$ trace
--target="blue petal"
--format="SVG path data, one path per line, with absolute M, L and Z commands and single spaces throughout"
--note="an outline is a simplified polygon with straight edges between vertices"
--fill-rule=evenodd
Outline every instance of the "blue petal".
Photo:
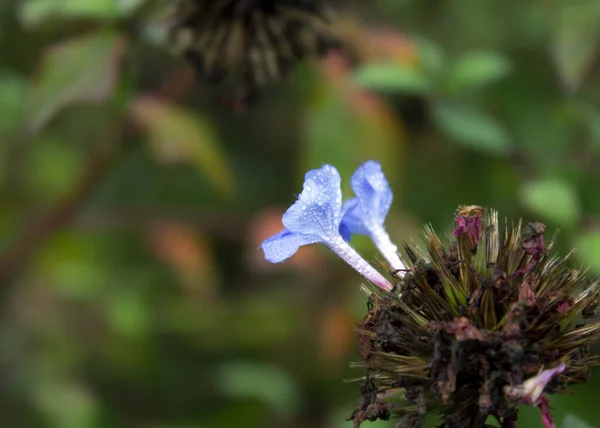
M 393 194 L 378 162 L 372 161 L 368 161 L 359 167 L 351 179 L 351 186 L 357 196 L 358 202 L 358 211 L 352 215 L 359 215 L 366 230 L 383 224 L 386 216 L 391 206 Z
M 344 202 L 342 209 L 342 220 L 340 225 L 340 229 L 344 227 L 352 234 L 368 235 L 368 231 L 364 227 L 360 209 L 359 204 L 358 198 L 353 198 Z
M 341 208 L 342 200 L 339 173 L 332 165 L 325 165 L 321 168 L 309 171 L 305 176 L 303 189 L 296 202 L 283 215 L 282 222 L 287 229 L 296 233 L 320 236 L 324 241 L 339 235 L 339 227 L 341 219 Z
M 346 242 L 350 242 L 352 237 L 352 232 L 350 228 L 342 221 L 340 224 L 339 228 L 339 232 L 342 237 Z
M 265 240 L 261 245 L 264 253 L 265 259 L 272 263 L 277 263 L 282 262 L 295 254 L 298 250 L 300 246 L 320 242 L 320 238 L 316 236 L 312 235 L 297 234 L 285 229 L 279 233 Z

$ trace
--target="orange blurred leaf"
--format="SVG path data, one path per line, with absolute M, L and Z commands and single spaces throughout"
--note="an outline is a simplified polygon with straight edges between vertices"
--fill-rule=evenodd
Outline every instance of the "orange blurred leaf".
M 319 324 L 322 327 L 319 332 L 319 338 L 321 357 L 333 367 L 339 366 L 340 362 L 345 359 L 348 354 L 355 341 L 354 329 L 355 325 L 354 319 L 347 309 L 338 303 L 325 307 L 321 314 L 321 320 Z
M 192 293 L 200 292 L 202 297 L 212 296 L 214 289 L 213 254 L 209 243 L 204 239 L 193 229 L 183 224 L 172 222 L 160 222 L 153 225 L 150 230 L 150 241 L 153 252 L 179 275 L 184 286 Z

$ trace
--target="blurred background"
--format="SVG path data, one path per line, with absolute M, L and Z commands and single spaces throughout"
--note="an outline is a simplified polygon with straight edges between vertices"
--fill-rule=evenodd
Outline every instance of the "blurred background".
M 547 222 L 549 231 L 561 229 L 560 252 L 577 246 L 576 260 L 600 274 L 600 78 L 600 0 L 394 0 L 364 1 L 339 11 L 338 29 L 347 43 L 346 51 L 302 64 L 286 82 L 269 85 L 258 103 L 243 111 L 229 109 L 210 89 L 195 81 L 193 70 L 174 55 L 162 36 L 160 13 L 146 0 L 2 0 L 0 7 L 0 412 L 3 426 L 23 428 L 223 428 L 236 427 L 351 428 L 347 420 L 360 397 L 360 383 L 345 382 L 363 375 L 348 365 L 357 359 L 354 329 L 367 310 L 358 275 L 318 245 L 305 248 L 283 265 L 270 265 L 263 260 L 259 242 L 281 229 L 280 217 L 301 190 L 304 172 L 328 162 L 339 168 L 347 195 L 353 170 L 366 159 L 380 160 L 396 194 L 387 225 L 396 242 L 418 238 L 422 225 L 431 222 L 440 234 L 451 231 L 454 211 L 460 203 L 496 207 L 502 216 Z M 551 398 L 559 427 L 600 427 L 600 372 L 575 395 Z M 540 427 L 538 409 L 523 409 L 519 426 Z M 356 237 L 356 249 L 377 264 L 370 242 Z M 393 422 L 376 422 L 365 427 L 393 427 Z

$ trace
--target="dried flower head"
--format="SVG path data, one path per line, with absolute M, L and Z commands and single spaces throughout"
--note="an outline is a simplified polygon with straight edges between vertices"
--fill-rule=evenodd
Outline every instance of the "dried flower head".
M 411 246 L 405 246 L 410 268 L 391 293 L 373 292 L 370 297 L 369 311 L 360 327 L 362 367 L 366 367 L 362 402 L 351 416 L 357 427 L 365 420 L 386 419 L 392 414 L 400 418 L 398 427 L 419 427 L 428 412 L 439 413 L 444 428 L 485 427 L 488 417 L 494 417 L 502 427 L 514 427 L 518 416 L 515 404 L 539 406 L 544 427 L 554 427 L 545 393 L 568 392 L 568 385 L 584 382 L 588 379 L 590 366 L 599 362 L 598 356 L 590 356 L 589 346 L 600 334 L 600 323 L 585 323 L 597 306 L 600 293 L 599 281 L 589 279 L 584 271 L 569 267 L 570 254 L 563 258 L 551 255 L 554 238 L 547 246 L 544 238 L 545 226 L 540 223 L 529 224 L 523 229 L 521 224 L 506 224 L 502 236 L 496 212 L 471 205 L 457 210 L 455 235 L 447 249 L 429 226 L 423 232 L 426 254 Z
M 350 181 L 356 197 L 342 203 L 339 172 L 329 164 L 306 174 L 303 192 L 283 217 L 284 231 L 264 241 L 262 248 L 268 261 L 276 263 L 291 257 L 301 245 L 324 243 L 375 286 L 364 287 L 369 293 L 368 313 L 359 327 L 361 362 L 355 365 L 367 369 L 362 388 L 362 401 L 351 416 L 356 428 L 366 421 L 399 417 L 398 427 L 416 428 L 421 426 L 427 413 L 440 415 L 442 428 L 485 428 L 489 417 L 495 418 L 503 428 L 514 428 L 518 416 L 516 404 L 539 406 L 545 428 L 554 427 L 546 393 L 569 392 L 568 386 L 587 381 L 591 366 L 600 363 L 600 357 L 590 355 L 590 344 L 600 336 L 600 322 L 587 322 L 596 315 L 600 297 L 600 280 L 588 277 L 585 271 L 569 267 L 571 254 L 561 258 L 551 254 L 556 236 L 547 245 L 543 223 L 525 225 L 506 222 L 501 233 L 497 212 L 476 206 L 460 206 L 455 217 L 456 228 L 447 248 L 429 226 L 422 232 L 426 252 L 405 244 L 408 264 L 397 252 L 384 227 L 384 221 L 392 201 L 392 193 L 378 162 L 369 161 L 358 168 Z M 351 234 L 368 234 L 388 262 L 392 274 L 388 280 L 364 260 L 349 244 Z
M 249 102 L 266 82 L 284 77 L 305 57 L 319 57 L 332 48 L 338 46 L 339 41 L 332 28 L 333 12 L 328 0 L 176 0 L 172 22 L 172 35 L 183 54 L 196 69 L 200 77 L 212 84 L 218 84 L 229 78 L 239 83 L 239 95 L 244 102 Z

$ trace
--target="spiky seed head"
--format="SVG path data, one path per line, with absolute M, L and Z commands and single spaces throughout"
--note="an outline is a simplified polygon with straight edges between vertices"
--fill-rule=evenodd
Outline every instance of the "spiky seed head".
M 456 230 L 446 247 L 430 226 L 422 233 L 426 252 L 410 245 L 405 246 L 410 268 L 391 293 L 372 289 L 368 312 L 359 328 L 361 367 L 366 369 L 362 391 L 363 399 L 351 417 L 357 428 L 364 420 L 387 419 L 392 415 L 399 418 L 398 427 L 420 427 L 427 412 L 439 413 L 444 428 L 483 428 L 491 415 L 504 427 L 514 427 L 518 416 L 515 403 L 531 404 L 540 407 L 545 427 L 553 426 L 545 393 L 568 392 L 568 386 L 587 381 L 591 365 L 598 364 L 599 357 L 590 355 L 590 344 L 600 336 L 600 322 L 586 322 L 596 312 L 600 296 L 600 281 L 589 277 L 585 271 L 570 267 L 571 253 L 564 257 L 553 255 L 552 250 L 557 234 L 547 245 L 544 235 L 546 227 L 542 223 L 522 224 L 505 222 L 502 233 L 496 212 L 475 206 L 465 206 L 456 211 Z
M 328 0 L 176 0 L 172 17 L 172 37 L 181 52 L 196 69 L 200 77 L 212 84 L 218 84 L 229 78 L 238 84 L 239 95 L 244 102 L 249 102 L 266 82 L 285 77 L 304 57 L 318 57 L 340 44 L 333 28 L 334 14 Z

